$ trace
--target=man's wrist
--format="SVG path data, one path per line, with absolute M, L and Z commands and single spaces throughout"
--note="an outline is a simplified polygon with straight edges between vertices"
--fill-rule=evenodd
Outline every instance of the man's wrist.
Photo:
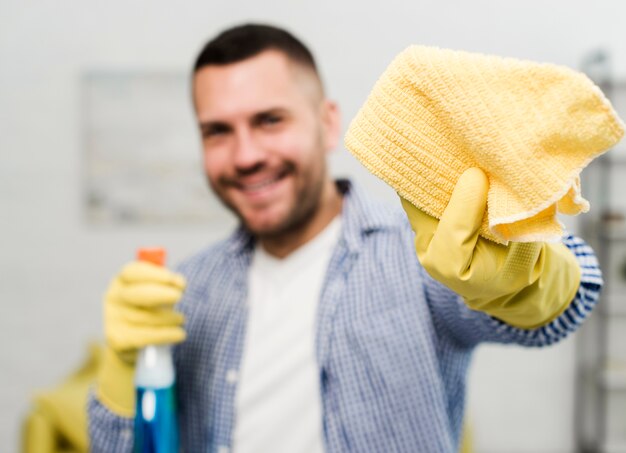
M 98 375 L 96 393 L 98 400 L 110 410 L 120 416 L 129 418 L 134 416 L 135 412 L 135 397 L 134 380 L 135 368 L 134 364 L 123 360 L 118 354 L 109 347 L 105 347 L 104 355 Z

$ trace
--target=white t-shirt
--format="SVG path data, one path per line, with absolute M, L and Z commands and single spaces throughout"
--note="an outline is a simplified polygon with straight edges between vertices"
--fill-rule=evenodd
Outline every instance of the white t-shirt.
M 249 272 L 248 315 L 245 344 L 238 380 L 233 446 L 236 453 L 270 452 L 275 453 L 320 453 L 324 451 L 323 442 L 319 371 L 315 356 L 315 329 L 317 308 L 324 277 L 334 248 L 339 236 L 341 221 L 338 215 L 318 236 L 283 259 L 274 258 L 257 245 Z

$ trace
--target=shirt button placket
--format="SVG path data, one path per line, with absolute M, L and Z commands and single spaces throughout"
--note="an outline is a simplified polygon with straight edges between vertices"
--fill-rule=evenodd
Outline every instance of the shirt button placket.
M 230 384 L 235 384 L 238 380 L 238 374 L 237 370 L 233 369 L 232 369 L 228 371 L 226 375 L 226 382 Z

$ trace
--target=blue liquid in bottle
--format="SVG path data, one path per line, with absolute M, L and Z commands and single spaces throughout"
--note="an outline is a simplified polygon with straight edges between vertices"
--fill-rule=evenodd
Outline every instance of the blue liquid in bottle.
M 136 413 L 134 423 L 134 453 L 178 453 L 178 429 L 177 425 L 173 366 L 170 346 L 149 346 L 140 352 L 135 380 L 136 386 Z
M 138 387 L 136 395 L 137 399 L 135 426 L 135 453 L 172 453 L 178 451 L 178 433 L 175 419 L 172 415 L 176 413 L 174 390 L 173 386 L 166 388 L 155 389 Z

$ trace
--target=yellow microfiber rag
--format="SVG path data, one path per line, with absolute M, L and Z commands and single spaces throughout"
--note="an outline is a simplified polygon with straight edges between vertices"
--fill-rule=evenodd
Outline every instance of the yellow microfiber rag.
M 353 120 L 345 138 L 346 146 L 370 171 L 393 187 L 400 195 L 428 214 L 439 219 L 461 174 L 470 167 L 480 167 L 489 177 L 488 207 L 480 235 L 499 243 L 560 240 L 562 227 L 556 217 L 557 211 L 571 215 L 587 211 L 590 205 L 581 195 L 579 174 L 591 160 L 617 143 L 624 134 L 624 125 L 600 90 L 583 74 L 561 66 L 423 46 L 411 46 L 398 55 L 378 80 L 364 105 Z

